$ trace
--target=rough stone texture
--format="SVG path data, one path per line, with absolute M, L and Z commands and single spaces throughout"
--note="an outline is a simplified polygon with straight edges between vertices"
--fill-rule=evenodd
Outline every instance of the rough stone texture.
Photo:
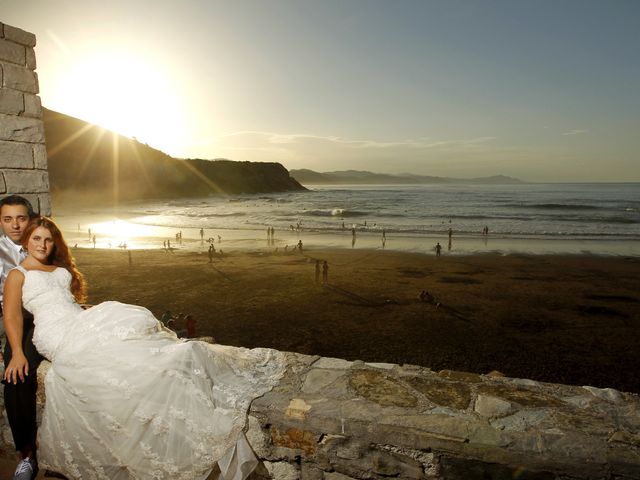
M 4 141 L 0 141 L 0 168 L 4 169 L 6 168 L 21 169 L 23 168 L 30 169 L 34 168 L 33 150 L 31 144 Z
M 0 112 L 12 115 L 17 115 L 22 114 L 25 109 L 23 95 L 23 93 L 16 90 L 8 89 L 0 89 Z
M 584 388 L 448 371 L 438 373 L 416 366 L 380 366 L 322 358 L 314 362 L 291 353 L 290 375 L 275 389 L 253 403 L 251 413 L 270 440 L 260 445 L 261 457 L 269 461 L 288 460 L 293 466 L 304 465 L 317 478 L 320 469 L 326 478 L 347 479 L 419 478 L 432 479 L 502 478 L 563 479 L 640 478 L 640 398 L 636 395 L 603 389 Z M 295 418 L 287 413 L 293 398 L 297 404 L 310 407 L 303 417 Z
M 35 51 L 33 48 L 26 48 L 26 67 L 30 69 L 31 70 L 35 70 L 37 66 Z
M 0 114 L 0 140 L 4 140 L 20 142 L 35 143 L 39 143 L 44 144 L 44 127 L 41 119 L 29 118 L 20 116 Z
M 35 72 L 24 67 L 5 63 L 3 66 L 3 72 L 2 87 L 18 90 L 23 92 L 36 93 L 39 91 L 37 74 Z
M 5 41 L 0 42 L 0 61 L 8 62 L 23 66 L 26 64 L 26 51 L 25 46 L 16 43 Z
M 5 39 L 15 43 L 30 47 L 34 47 L 36 44 L 36 38 L 34 34 L 12 26 L 3 23 L 3 30 Z
M 33 94 L 25 93 L 24 96 L 24 110 L 23 115 L 25 116 L 37 118 L 42 118 L 42 108 L 41 101 L 39 96 Z
M 36 41 L 35 36 L 18 28 L 0 23 L 0 194 L 22 194 L 31 201 L 35 209 L 46 215 L 51 215 L 47 161 L 41 101 L 38 95 L 38 78 L 35 72 L 36 60 L 34 48 Z
M 1 173 L 4 177 L 7 190 L 11 192 L 34 193 L 45 192 L 49 190 L 48 175 L 47 171 L 35 170 L 10 170 L 6 169 Z

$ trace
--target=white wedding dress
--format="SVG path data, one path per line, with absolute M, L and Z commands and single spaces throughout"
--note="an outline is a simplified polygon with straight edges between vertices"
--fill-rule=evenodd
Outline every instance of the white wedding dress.
M 284 354 L 270 349 L 246 349 L 181 340 L 161 325 L 146 308 L 111 301 L 83 310 L 76 302 L 70 291 L 71 274 L 64 268 L 46 272 L 17 267 L 24 275 L 23 306 L 34 315 L 35 330 L 33 340 L 38 351 L 53 363 L 45 379 L 46 403 L 38 434 L 40 466 L 62 473 L 73 480 L 176 479 L 192 480 L 207 478 L 217 462 L 224 480 L 243 480 L 256 467 L 257 461 L 243 433 L 250 402 L 277 384 L 285 369 Z

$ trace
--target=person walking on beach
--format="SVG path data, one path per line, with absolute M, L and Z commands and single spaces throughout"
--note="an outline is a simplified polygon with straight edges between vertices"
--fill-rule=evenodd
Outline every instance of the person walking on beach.
M 323 263 L 322 270 L 323 284 L 325 284 L 325 286 L 328 282 L 328 272 L 329 268 L 328 263 L 326 260 Z
M 436 256 L 439 257 L 441 256 L 441 252 L 442 248 L 439 242 L 435 245 Z
M 38 474 L 36 437 L 37 433 L 36 408 L 37 370 L 42 358 L 33 344 L 34 323 L 32 314 L 25 314 L 19 321 L 11 322 L 3 317 L 3 309 L 0 309 L 0 322 L 2 333 L 6 333 L 4 356 L 5 371 L 10 368 L 18 368 L 21 373 L 16 382 L 4 382 L 4 405 L 12 434 L 15 447 L 21 458 L 18 464 L 13 479 L 30 480 Z M 3 288 L 9 272 L 25 259 L 26 253 L 21 246 L 21 241 L 30 219 L 35 216 L 31 203 L 23 197 L 11 194 L 0 201 L 0 220 L 3 234 L 0 238 L 0 292 Z
M 297 245 L 299 252 L 302 253 L 303 251 L 303 245 L 302 240 L 299 240 L 298 244 Z
M 318 258 L 315 262 L 315 283 L 318 284 L 320 283 L 321 261 Z
M 93 247 L 95 250 L 96 246 L 96 236 L 94 233 L 92 240 L 93 244 Z

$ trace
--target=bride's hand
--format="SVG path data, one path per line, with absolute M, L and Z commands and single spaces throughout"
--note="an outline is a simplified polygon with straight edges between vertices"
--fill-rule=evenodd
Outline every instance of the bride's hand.
M 7 367 L 4 374 L 4 379 L 10 383 L 17 384 L 17 378 L 19 378 L 23 383 L 25 378 L 28 374 L 28 361 L 23 352 L 17 352 L 14 354 L 12 354 L 12 358 Z

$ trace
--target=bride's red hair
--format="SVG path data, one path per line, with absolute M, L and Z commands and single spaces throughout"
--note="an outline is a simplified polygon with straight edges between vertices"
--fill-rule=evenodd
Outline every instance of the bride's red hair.
M 54 244 L 53 249 L 48 259 L 50 264 L 67 269 L 72 274 L 71 291 L 77 302 L 82 303 L 86 301 L 86 283 L 83 276 L 76 267 L 75 261 L 67 244 L 59 228 L 54 221 L 47 217 L 43 216 L 39 216 L 32 219 L 23 234 L 22 246 L 26 251 L 28 242 L 34 230 L 39 227 L 46 228 L 51 233 Z

